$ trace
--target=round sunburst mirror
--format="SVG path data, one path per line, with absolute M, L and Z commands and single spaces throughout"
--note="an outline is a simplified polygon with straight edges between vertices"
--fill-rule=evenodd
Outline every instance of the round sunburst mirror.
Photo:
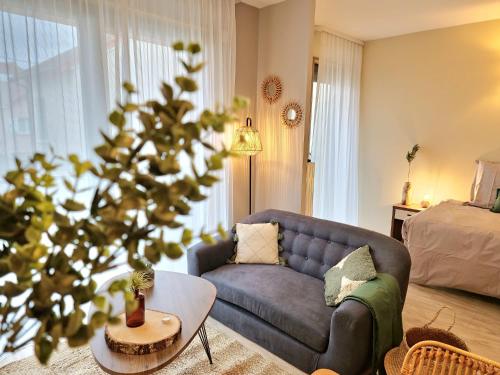
M 268 77 L 263 81 L 261 86 L 262 90 L 262 94 L 264 98 L 269 104 L 273 104 L 281 97 L 282 91 L 282 83 L 278 76 L 273 75 Z
M 289 127 L 296 127 L 300 125 L 302 121 L 303 117 L 303 110 L 300 104 L 296 102 L 290 102 L 284 106 L 281 112 L 281 119 L 283 124 Z

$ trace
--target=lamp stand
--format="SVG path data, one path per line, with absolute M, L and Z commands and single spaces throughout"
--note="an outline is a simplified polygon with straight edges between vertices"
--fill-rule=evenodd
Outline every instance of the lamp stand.
M 249 213 L 251 216 L 252 212 L 252 157 L 250 154 L 249 159 Z

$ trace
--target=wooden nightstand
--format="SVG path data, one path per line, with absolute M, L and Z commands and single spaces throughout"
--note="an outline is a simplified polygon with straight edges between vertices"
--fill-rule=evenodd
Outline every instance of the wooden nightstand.
M 399 204 L 394 204 L 392 210 L 391 233 L 391 237 L 396 239 L 400 241 L 403 241 L 401 232 L 404 219 L 424 210 L 426 209 L 418 205 L 413 205 L 407 206 Z

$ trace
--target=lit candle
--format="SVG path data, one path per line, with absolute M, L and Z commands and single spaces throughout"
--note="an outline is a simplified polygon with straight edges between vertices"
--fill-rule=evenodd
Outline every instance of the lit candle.
M 421 207 L 424 208 L 428 208 L 431 204 L 431 195 L 429 194 L 425 194 L 423 200 L 421 202 Z

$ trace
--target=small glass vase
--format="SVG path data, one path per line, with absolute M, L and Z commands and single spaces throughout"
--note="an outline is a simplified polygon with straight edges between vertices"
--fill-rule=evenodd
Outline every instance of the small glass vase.
M 401 204 L 406 206 L 410 206 L 412 202 L 411 203 L 412 193 L 412 183 L 409 181 L 408 181 L 404 183 L 402 191 L 402 197 Z
M 127 327 L 133 328 L 138 327 L 144 324 L 145 320 L 145 299 L 144 294 L 139 291 L 135 291 L 134 294 L 135 298 L 138 303 L 137 309 L 129 312 L 126 308 L 126 323 Z

